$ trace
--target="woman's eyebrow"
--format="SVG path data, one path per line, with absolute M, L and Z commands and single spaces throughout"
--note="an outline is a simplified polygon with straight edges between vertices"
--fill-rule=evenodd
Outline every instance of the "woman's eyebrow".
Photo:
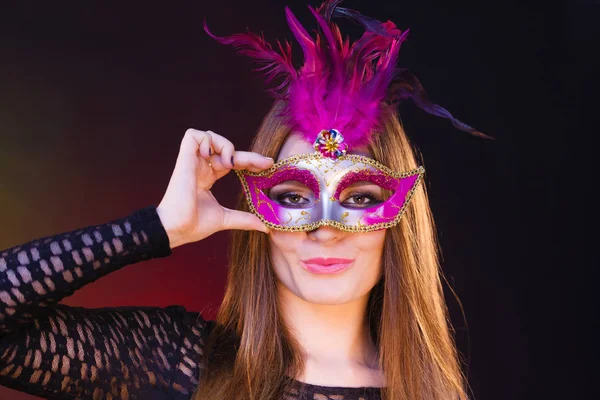
M 368 181 L 358 181 L 346 186 L 345 188 L 353 187 L 358 186 L 375 186 L 379 188 L 381 187 L 376 184 L 376 183 Z
M 350 172 L 343 177 L 339 183 L 335 191 L 334 198 L 339 198 L 340 193 L 347 188 L 355 185 L 375 185 L 383 189 L 394 190 L 397 182 L 394 178 L 389 178 L 382 174 L 362 171 L 357 171 L 353 172 Z
M 272 187 L 278 187 L 283 186 L 283 187 L 287 186 L 300 187 L 304 188 L 308 188 L 307 185 L 297 180 L 288 180 L 279 183 Z
M 284 182 L 292 181 L 296 181 L 303 184 L 307 187 L 312 190 L 316 197 L 319 198 L 320 194 L 319 187 L 319 181 L 313 172 L 307 169 L 296 167 L 298 166 L 287 166 L 275 172 L 269 177 L 262 177 L 256 178 L 259 182 L 257 186 L 261 189 L 272 188 Z
M 290 180 L 282 181 L 281 184 L 299 184 L 305 186 L 306 186 L 305 184 L 301 182 L 296 179 L 288 179 Z

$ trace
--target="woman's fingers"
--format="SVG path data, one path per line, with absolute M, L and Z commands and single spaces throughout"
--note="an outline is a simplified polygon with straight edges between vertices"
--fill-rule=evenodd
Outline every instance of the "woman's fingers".
M 247 169 L 256 172 L 269 168 L 273 163 L 272 159 L 253 152 L 239 151 L 235 151 L 234 145 L 226 138 L 212 131 L 201 131 L 194 129 L 188 129 L 186 135 L 194 139 L 197 144 L 200 156 L 208 161 L 216 172 L 220 172 L 226 169 Z
M 232 158 L 235 152 L 234 145 L 228 139 L 209 130 L 205 132 L 211 137 L 212 149 L 214 154 L 220 155 L 221 161 L 221 165 L 226 166 L 231 169 L 233 167 L 232 162 Z
M 189 145 L 189 140 L 192 139 L 195 141 L 195 148 L 196 154 L 199 154 L 203 158 L 207 160 L 214 154 L 221 154 L 225 153 L 231 159 L 231 155 L 234 151 L 234 146 L 229 140 L 220 135 L 210 130 L 202 131 L 190 128 L 186 132 L 182 145 L 185 144 Z M 186 140 L 186 138 L 191 138 Z
M 254 152 L 236 151 L 234 157 L 235 161 L 234 165 L 234 169 L 239 170 L 247 169 L 254 172 L 258 172 L 269 168 L 273 165 L 274 161 L 272 158 L 266 157 Z
M 274 163 L 272 159 L 267 157 L 262 156 L 256 153 L 239 151 L 235 151 L 233 155 L 234 159 L 234 169 L 239 170 L 249 170 L 253 172 L 258 172 L 270 168 Z M 227 174 L 231 169 L 230 162 L 228 162 L 226 158 L 218 154 L 213 154 L 208 161 L 212 168 L 219 178 Z
M 190 128 L 186 132 L 182 140 L 180 148 L 180 153 L 184 153 L 187 155 L 192 155 L 197 156 L 199 155 L 203 158 L 207 159 L 210 157 L 209 150 L 211 147 L 211 137 L 205 132 Z
M 270 230 L 258 217 L 251 213 L 237 210 L 234 210 L 223 207 L 224 212 L 224 216 L 222 229 L 227 230 L 233 229 L 242 230 L 257 230 L 268 234 Z

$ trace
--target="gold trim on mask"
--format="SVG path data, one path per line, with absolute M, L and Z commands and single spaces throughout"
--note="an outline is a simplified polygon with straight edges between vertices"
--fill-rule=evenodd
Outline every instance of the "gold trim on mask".
M 399 172 L 393 170 L 373 159 L 368 157 L 352 154 L 347 154 L 336 159 L 334 162 L 346 160 L 369 165 L 378 169 L 390 176 L 398 179 L 418 175 L 417 179 L 407 194 L 405 200 L 401 209 L 393 221 L 371 225 L 363 225 L 359 222 L 357 226 L 340 224 L 342 223 L 332 220 L 321 220 L 310 224 L 299 226 L 282 226 L 274 224 L 268 221 L 258 212 L 254 206 L 247 181 L 246 182 L 245 175 L 258 177 L 269 176 L 283 166 L 294 165 L 303 160 L 308 160 L 323 161 L 323 157 L 319 152 L 307 154 L 299 154 L 280 160 L 268 169 L 257 173 L 246 170 L 241 171 L 235 170 L 236 174 L 240 180 L 243 186 L 247 203 L 252 213 L 259 217 L 265 225 L 275 230 L 288 232 L 309 231 L 316 229 L 322 226 L 331 226 L 347 232 L 368 232 L 392 227 L 398 224 L 424 175 L 425 169 L 421 166 L 409 171 Z

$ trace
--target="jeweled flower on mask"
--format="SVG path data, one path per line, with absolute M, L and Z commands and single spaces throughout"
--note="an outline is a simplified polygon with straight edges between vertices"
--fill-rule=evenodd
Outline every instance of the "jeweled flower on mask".
M 314 147 L 316 151 L 320 152 L 323 156 L 335 159 L 345 155 L 348 147 L 347 143 L 344 143 L 343 135 L 335 129 L 329 130 L 322 130 L 314 141 Z

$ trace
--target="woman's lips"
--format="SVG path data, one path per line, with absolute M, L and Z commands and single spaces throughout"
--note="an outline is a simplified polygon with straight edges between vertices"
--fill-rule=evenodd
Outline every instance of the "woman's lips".
M 301 265 L 307 270 L 312 273 L 319 274 L 328 274 L 337 273 L 342 271 L 346 269 L 353 263 L 354 259 L 334 258 L 312 258 L 305 260 L 301 260 Z

